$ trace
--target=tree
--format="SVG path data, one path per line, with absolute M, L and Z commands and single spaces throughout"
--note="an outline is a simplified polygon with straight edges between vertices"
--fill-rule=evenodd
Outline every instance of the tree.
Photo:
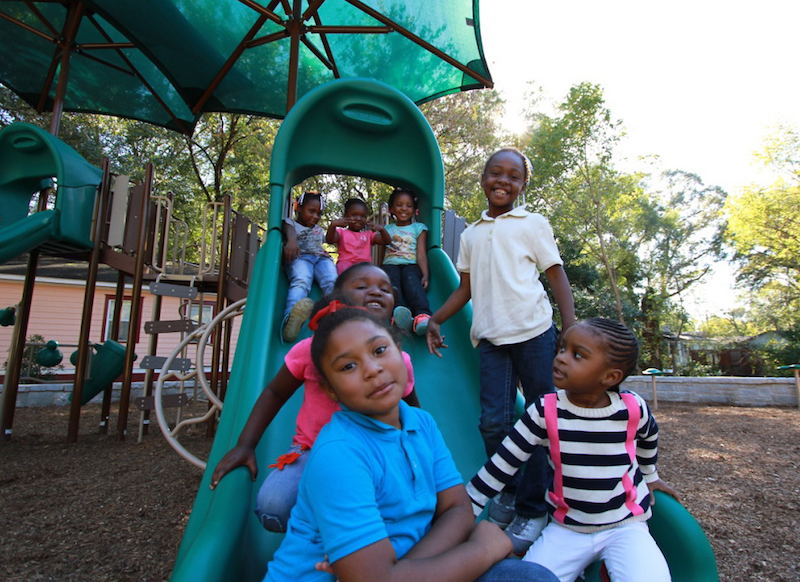
M 484 195 L 479 185 L 479 178 L 488 157 L 500 147 L 501 134 L 497 122 L 503 107 L 503 102 L 495 90 L 480 90 L 454 94 L 423 104 L 421 110 L 432 127 L 442 153 L 445 172 L 446 206 L 470 222 L 477 220 L 486 204 Z
M 531 206 L 545 209 L 556 233 L 574 237 L 581 242 L 582 255 L 600 266 L 614 298 L 616 317 L 625 322 L 623 287 L 632 288 L 637 276 L 638 263 L 635 242 L 639 237 L 640 217 L 649 203 L 642 190 L 639 176 L 620 174 L 613 168 L 613 152 L 621 133 L 620 122 L 612 120 L 610 112 L 605 106 L 601 87 L 583 82 L 571 88 L 566 100 L 559 107 L 561 117 L 535 116 L 530 141 L 525 149 L 532 162 L 533 170 L 529 189 Z
M 639 242 L 640 269 L 645 290 L 641 299 L 643 350 L 649 366 L 661 367 L 663 324 L 667 311 L 683 311 L 680 307 L 681 296 L 691 287 L 703 279 L 709 271 L 712 261 L 720 257 L 723 251 L 723 235 L 725 224 L 722 211 L 727 194 L 717 186 L 706 186 L 697 175 L 673 169 L 662 174 L 665 190 L 654 194 L 650 212 L 641 218 L 649 223 L 643 230 L 648 236 Z M 672 320 L 678 326 L 672 330 L 679 335 L 688 320 L 685 314 L 676 313 Z
M 758 157 L 779 175 L 768 188 L 750 184 L 739 194 L 730 198 L 726 206 L 729 216 L 726 234 L 736 251 L 735 257 L 739 264 L 738 279 L 752 288 L 751 299 L 763 300 L 769 298 L 771 306 L 767 311 L 769 325 L 774 325 L 773 329 L 780 329 L 799 319 L 797 314 L 800 303 L 800 217 L 797 210 L 800 206 L 800 133 L 794 128 L 781 127 L 766 140 L 763 152 Z

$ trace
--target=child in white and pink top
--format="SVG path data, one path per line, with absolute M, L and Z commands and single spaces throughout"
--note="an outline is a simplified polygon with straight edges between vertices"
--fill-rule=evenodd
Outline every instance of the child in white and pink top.
M 344 203 L 344 218 L 334 220 L 330 223 L 326 235 L 326 242 L 330 244 L 337 244 L 338 250 L 337 270 L 340 275 L 349 267 L 360 262 L 372 262 L 371 247 L 376 244 L 387 246 L 391 243 L 391 238 L 383 225 L 379 225 L 368 222 L 368 209 L 365 201 L 355 198 L 351 198 Z
M 260 395 L 235 446 L 219 462 L 212 475 L 211 484 L 212 490 L 227 473 L 239 466 L 246 466 L 255 481 L 258 470 L 255 449 L 263 433 L 283 406 L 300 386 L 304 385 L 303 401 L 297 417 L 295 434 L 289 451 L 279 457 L 259 490 L 256 502 L 256 513 L 263 526 L 269 531 L 285 532 L 288 519 L 297 497 L 298 486 L 308 455 L 321 429 L 341 407 L 322 390 L 319 374 L 312 361 L 310 351 L 312 338 L 306 338 L 293 346 L 287 354 L 282 366 Z M 394 306 L 393 290 L 388 277 L 382 269 L 370 263 L 363 262 L 353 266 L 338 277 L 332 295 L 340 297 L 344 304 L 362 307 L 387 320 L 391 317 Z M 405 402 L 419 407 L 414 385 L 413 370 L 409 356 L 403 351 L 403 357 L 408 373 L 408 382 L 404 395 Z M 312 330 L 316 328 L 315 317 L 308 324 Z

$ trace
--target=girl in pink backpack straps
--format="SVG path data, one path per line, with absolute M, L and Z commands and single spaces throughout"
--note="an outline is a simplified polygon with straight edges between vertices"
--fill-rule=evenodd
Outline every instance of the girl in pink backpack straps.
M 551 569 L 562 582 L 572 582 L 594 561 L 603 559 L 613 581 L 670 581 L 668 565 L 646 526 L 654 501 L 653 490 L 661 490 L 676 497 L 677 493 L 659 478 L 656 467 L 658 427 L 644 400 L 635 393 L 620 390 L 619 385 L 635 368 L 638 357 L 638 341 L 627 327 L 613 320 L 594 318 L 577 323 L 565 332 L 553 364 L 554 383 L 558 392 L 544 395 L 530 406 L 494 455 L 471 481 L 467 487 L 476 515 L 481 513 L 487 501 L 503 488 L 528 458 L 536 444 L 546 447 L 554 473 L 554 480 L 546 498 L 551 520 L 523 558 Z

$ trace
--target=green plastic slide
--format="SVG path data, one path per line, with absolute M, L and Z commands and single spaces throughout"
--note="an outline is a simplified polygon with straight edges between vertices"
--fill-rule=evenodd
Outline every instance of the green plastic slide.
M 71 147 L 39 127 L 24 122 L 6 126 L 0 133 L 0 226 L 0 263 L 37 248 L 54 253 L 66 253 L 89 250 L 93 247 L 92 226 L 97 189 L 102 179 L 102 171 L 91 165 Z M 28 214 L 33 193 L 57 185 L 57 196 L 54 208 Z
M 255 497 L 272 461 L 289 447 L 302 395 L 302 389 L 284 406 L 264 435 L 257 451 L 260 471 L 256 482 L 252 482 L 247 468 L 239 468 L 227 475 L 213 492 L 209 488 L 210 476 L 217 462 L 234 444 L 261 390 L 279 368 L 289 347 L 280 343 L 279 330 L 287 289 L 286 279 L 280 271 L 282 210 L 293 186 L 308 177 L 323 173 L 358 175 L 412 188 L 421 196 L 419 219 L 429 226 L 431 284 L 427 294 L 433 309 L 442 304 L 459 282 L 455 268 L 440 247 L 444 181 L 440 151 L 428 123 L 410 100 L 389 86 L 370 80 L 338 80 L 323 86 L 306 95 L 287 116 L 277 136 L 272 158 L 270 219 L 266 241 L 257 257 L 231 376 L 218 431 L 173 570 L 172 581 L 260 580 L 283 536 L 264 531 L 253 512 Z M 469 342 L 469 324 L 472 314 L 470 304 L 442 327 L 448 346 L 442 359 L 429 355 L 423 338 L 411 337 L 402 346 L 412 358 L 421 406 L 433 414 L 464 478 L 468 480 L 487 459 L 478 431 L 478 355 Z M 675 580 L 716 580 L 716 566 L 708 543 L 694 520 L 681 506 L 660 502 L 656 521 L 667 514 L 666 535 L 659 535 L 659 542 L 674 546 L 676 552 L 665 552 L 672 567 L 674 555 L 687 562 L 696 558 L 705 570 L 689 567 L 690 573 Z M 304 327 L 301 338 L 309 333 Z

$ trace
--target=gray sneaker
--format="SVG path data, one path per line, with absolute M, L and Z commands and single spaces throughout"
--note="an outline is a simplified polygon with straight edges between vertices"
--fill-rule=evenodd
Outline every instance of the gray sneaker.
M 310 298 L 303 298 L 296 303 L 292 308 L 284 323 L 282 331 L 282 338 L 284 342 L 291 343 L 297 339 L 302 326 L 310 316 L 313 309 L 314 303 Z
M 404 306 L 396 306 L 393 311 L 393 321 L 395 326 L 399 329 L 407 332 L 412 330 L 414 319 L 410 310 Z
M 509 525 L 515 517 L 515 493 L 502 492 L 491 501 L 488 512 L 488 519 L 498 525 L 502 529 Z
M 518 556 L 523 556 L 534 542 L 540 535 L 547 524 L 548 516 L 544 516 L 533 518 L 527 518 L 517 515 L 505 530 L 506 535 L 511 539 L 513 547 L 513 553 Z

